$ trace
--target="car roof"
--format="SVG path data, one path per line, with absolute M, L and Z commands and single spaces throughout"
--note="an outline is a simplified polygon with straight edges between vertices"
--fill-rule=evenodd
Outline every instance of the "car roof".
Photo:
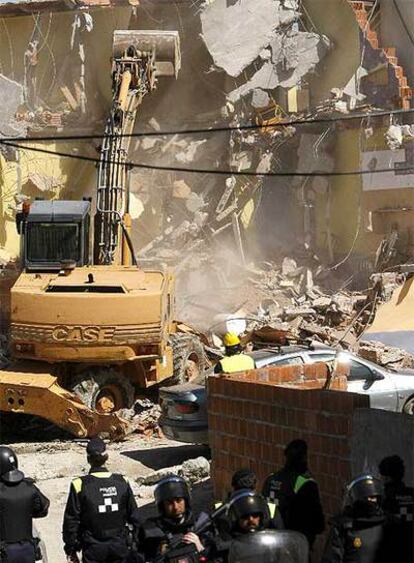
M 287 345 L 289 346 L 270 347 L 259 350 L 254 351 L 247 354 L 255 360 L 255 361 L 259 361 L 271 357 L 276 356 L 280 356 L 297 353 L 310 352 L 318 351 L 319 352 L 328 352 L 335 353 L 335 351 L 331 348 L 324 346 L 320 348 L 319 347 L 315 348 L 302 345 Z

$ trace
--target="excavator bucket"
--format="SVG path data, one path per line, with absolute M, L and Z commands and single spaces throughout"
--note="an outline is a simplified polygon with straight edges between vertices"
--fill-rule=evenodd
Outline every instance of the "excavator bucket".
M 93 437 L 99 435 L 107 436 L 112 440 L 121 440 L 126 436 L 128 429 L 128 423 L 115 414 L 102 414 L 90 409 L 81 402 L 76 395 L 67 391 L 58 385 L 57 378 L 34 365 L 30 371 L 30 366 L 18 366 L 12 367 L 7 370 L 0 370 L 0 411 L 12 413 L 36 415 L 46 419 L 67 431 L 78 438 Z
M 121 57 L 127 49 L 131 46 L 142 52 L 155 52 L 155 63 L 157 76 L 177 76 L 181 66 L 180 38 L 177 31 L 141 30 L 115 30 L 113 38 L 113 56 L 116 58 Z

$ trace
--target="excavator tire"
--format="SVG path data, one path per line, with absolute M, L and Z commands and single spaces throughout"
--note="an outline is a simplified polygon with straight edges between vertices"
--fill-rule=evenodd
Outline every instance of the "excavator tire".
M 101 413 L 110 413 L 126 408 L 131 408 L 134 403 L 135 391 L 133 386 L 127 378 L 116 370 L 112 368 L 106 368 L 98 367 L 92 368 L 77 375 L 71 383 L 71 389 L 82 401 L 88 407 Z
M 174 383 L 179 384 L 195 380 L 207 368 L 207 361 L 203 346 L 198 337 L 194 335 L 183 333 L 177 333 L 170 336 L 170 340 L 173 352 L 173 379 Z

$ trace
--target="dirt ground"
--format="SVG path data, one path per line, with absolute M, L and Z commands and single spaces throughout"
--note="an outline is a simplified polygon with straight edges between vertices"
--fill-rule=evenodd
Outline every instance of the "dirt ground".
M 86 441 L 76 441 L 68 439 L 49 442 L 30 442 L 10 444 L 19 456 L 19 467 L 26 475 L 35 479 L 38 486 L 51 502 L 48 518 L 36 520 L 36 525 L 47 549 L 48 563 L 65 563 L 66 559 L 64 554 L 61 534 L 63 514 L 70 483 L 73 478 L 86 473 L 88 469 L 86 458 Z M 156 513 L 152 495 L 153 487 L 139 487 L 135 480 L 156 470 L 181 464 L 185 460 L 203 456 L 209 458 L 209 449 L 203 446 L 184 444 L 154 437 L 146 438 L 132 434 L 125 442 L 108 445 L 109 457 L 108 468 L 112 471 L 122 473 L 130 479 L 143 519 Z M 212 499 L 211 481 L 207 480 L 193 488 L 193 503 L 195 512 L 209 509 Z

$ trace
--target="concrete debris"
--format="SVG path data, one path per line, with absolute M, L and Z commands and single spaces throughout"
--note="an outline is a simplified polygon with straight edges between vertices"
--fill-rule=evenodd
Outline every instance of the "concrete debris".
M 201 456 L 197 458 L 186 460 L 183 464 L 161 469 L 153 472 L 143 477 L 139 477 L 134 481 L 141 487 L 150 487 L 155 485 L 161 479 L 170 475 L 178 475 L 182 477 L 191 485 L 193 485 L 202 481 L 210 476 L 210 462 L 205 458 Z
M 161 131 L 161 127 L 158 121 L 153 117 L 151 117 L 148 122 L 149 125 L 154 131 L 159 132 Z
M 155 404 L 149 399 L 138 399 L 131 409 L 122 409 L 119 413 L 121 417 L 129 422 L 129 432 L 137 432 L 143 434 L 148 437 L 155 435 L 161 438 L 162 434 L 158 424 L 158 420 L 161 413 L 161 409 L 159 405 Z
M 145 137 L 141 139 L 140 143 L 140 147 L 144 150 L 149 150 L 155 147 L 157 143 L 159 140 L 155 137 Z
M 184 150 L 180 152 L 175 155 L 175 159 L 180 162 L 187 164 L 191 163 L 195 159 L 197 150 L 199 149 L 199 147 L 207 142 L 207 140 L 202 140 L 198 141 L 194 141 L 189 144 Z
M 185 479 L 191 484 L 195 484 L 209 477 L 210 473 L 210 464 L 208 460 L 201 456 L 200 457 L 193 459 L 188 460 L 184 462 L 178 474 Z
M 280 11 L 280 2 L 276 0 L 261 0 L 259 8 L 256 0 L 245 0 L 229 6 L 228 0 L 216 0 L 215 2 L 207 5 L 201 13 L 202 33 L 204 41 L 216 65 L 225 70 L 231 77 L 236 77 L 259 56 L 263 49 L 268 46 L 275 33 L 276 28 L 281 24 Z M 260 33 L 251 33 L 251 29 L 260 29 Z
M 410 369 L 414 369 L 414 356 L 403 349 L 385 345 L 380 342 L 374 342 L 362 341 L 359 346 L 358 353 L 361 357 L 385 367 L 397 369 L 402 369 L 406 368 Z
M 324 36 L 309 32 L 292 31 L 286 34 L 277 34 L 270 43 L 272 54 L 271 60 L 266 61 L 258 71 L 253 75 L 251 79 L 230 93 L 228 97 L 233 104 L 243 97 L 258 89 L 266 91 L 272 90 L 277 87 L 290 88 L 300 83 L 301 78 L 313 70 L 327 52 L 329 47 L 329 40 Z
M 402 147 L 405 141 L 410 141 L 414 140 L 414 125 L 390 125 L 390 126 L 385 134 L 385 138 L 388 146 L 391 150 L 396 150 Z
M 156 485 L 160 480 L 170 475 L 177 475 L 181 467 L 182 466 L 176 465 L 178 466 L 173 466 L 165 468 L 152 472 L 145 476 L 136 477 L 135 482 L 140 486 L 145 486 L 147 487 Z
M 187 199 L 186 203 L 186 207 L 190 212 L 195 213 L 199 212 L 202 208 L 206 206 L 206 204 L 202 196 L 193 192 L 191 192 L 191 193 Z M 198 222 L 196 218 L 195 217 L 195 221 Z
M 252 100 L 251 102 L 252 106 L 258 109 L 268 107 L 270 103 L 270 97 L 268 93 L 262 89 L 260 88 L 256 88 L 253 92 Z
M 0 105 L 0 137 L 19 136 L 26 136 L 26 128 L 25 123 L 16 121 L 16 116 L 18 109 L 24 102 L 24 89 L 23 85 L 0 74 L 0 90 L 2 103 Z

